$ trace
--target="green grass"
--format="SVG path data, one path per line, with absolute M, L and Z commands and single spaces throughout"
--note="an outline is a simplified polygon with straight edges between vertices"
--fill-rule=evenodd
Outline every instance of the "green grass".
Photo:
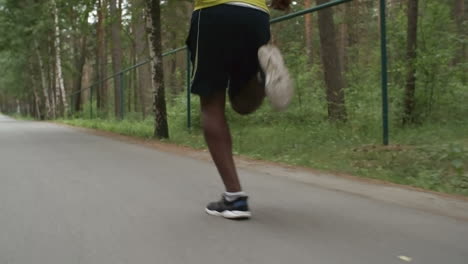
M 9 117 L 19 120 L 31 121 L 36 119 L 33 118 L 35 117 L 23 115 L 19 114 L 11 114 L 7 116 L 11 116 Z
M 315 112 L 308 106 L 295 105 L 291 110 L 285 113 L 272 113 L 268 106 L 263 107 L 256 114 L 246 117 L 239 116 L 228 110 L 233 138 L 235 153 L 258 159 L 314 168 L 327 171 L 349 173 L 354 175 L 408 185 L 441 192 L 464 195 L 468 195 L 468 121 L 464 117 L 455 122 L 427 122 L 417 126 L 404 128 L 394 125 L 391 131 L 391 145 L 387 147 L 381 145 L 380 120 L 369 118 L 338 125 L 328 123 L 323 112 Z M 187 130 L 182 98 L 179 102 L 174 100 L 174 105 L 169 107 L 170 133 L 170 142 L 199 149 L 206 147 L 201 133 L 196 101 L 194 101 L 193 120 L 194 125 L 191 130 Z M 153 120 L 138 120 L 134 117 L 123 121 L 96 119 L 81 119 L 59 120 L 66 124 L 99 129 L 142 138 L 151 138 L 153 134 Z

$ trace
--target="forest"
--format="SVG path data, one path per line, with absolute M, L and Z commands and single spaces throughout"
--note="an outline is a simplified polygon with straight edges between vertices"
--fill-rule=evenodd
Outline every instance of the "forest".
M 466 0 L 385 0 L 388 61 L 389 145 L 382 144 L 381 38 L 382 34 L 380 0 L 353 0 L 314 12 L 272 24 L 272 42 L 280 48 L 295 82 L 295 97 L 289 110 L 275 113 L 267 103 L 252 116 L 239 116 L 228 107 L 236 154 L 252 158 L 314 168 L 330 172 L 345 173 L 454 194 L 468 195 L 468 12 Z M 187 87 L 190 68 L 184 48 L 193 9 L 192 0 L 0 0 L 0 112 L 20 118 L 51 121 L 109 131 L 132 136 L 150 138 L 200 149 L 205 147 L 200 127 L 199 102 L 196 96 L 187 99 Z M 275 18 L 324 4 L 327 0 L 296 0 L 287 12 L 271 11 L 271 17 Z

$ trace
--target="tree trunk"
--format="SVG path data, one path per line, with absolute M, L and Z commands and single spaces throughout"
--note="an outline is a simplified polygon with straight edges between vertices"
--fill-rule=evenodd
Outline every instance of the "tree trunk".
M 56 81 L 57 89 L 60 93 L 63 106 L 63 116 L 67 116 L 68 104 L 66 98 L 66 93 L 63 76 L 62 68 L 61 53 L 60 30 L 59 26 L 58 11 L 57 6 L 55 0 L 53 0 L 54 15 L 55 25 L 55 56 L 56 62 L 55 60 L 56 66 Z
M 165 83 L 169 85 L 169 89 L 166 85 L 166 90 L 171 94 L 176 94 L 180 92 L 178 91 L 182 91 L 180 86 L 178 86 L 177 81 L 177 75 L 176 77 L 177 71 L 177 64 L 176 66 L 177 60 L 177 54 L 172 55 L 168 60 L 166 60 L 168 64 L 166 69 L 170 68 L 169 69 L 169 77 L 166 70 L 165 74 L 165 78 L 168 80 Z M 177 38 L 177 35 L 175 31 L 174 31 L 170 33 L 170 37 L 171 41 L 175 43 Z
M 328 105 L 328 117 L 330 121 L 346 121 L 347 117 L 345 102 L 345 98 L 343 86 L 343 79 L 341 70 L 341 63 L 338 55 L 338 50 L 336 42 L 336 36 L 333 18 L 333 10 L 330 8 L 319 11 L 318 20 L 320 34 L 321 52 L 325 76 L 325 81 L 327 88 L 326 92 Z M 317 4 L 322 4 L 327 2 L 327 0 L 317 0 Z
M 138 70 L 136 69 L 129 72 L 128 71 L 127 86 L 127 94 L 128 92 L 127 102 L 126 107 L 127 105 L 128 112 L 137 112 L 136 109 L 136 104 L 134 103 L 138 103 L 135 99 L 137 98 L 138 94 L 138 86 L 135 85 L 135 82 L 134 73 Z M 129 54 L 130 55 L 128 60 L 131 65 L 136 65 L 136 55 L 134 39 L 131 37 L 132 39 L 131 46 Z
M 74 90 L 74 94 L 72 100 L 74 103 L 73 108 L 75 112 L 80 112 L 82 109 L 82 82 L 84 71 L 84 67 L 86 60 L 87 56 L 88 32 L 87 28 L 89 15 L 92 9 L 93 9 L 93 5 L 87 3 L 86 8 L 82 14 L 78 14 L 79 19 L 77 19 L 75 10 L 71 8 L 72 19 L 78 23 L 72 22 L 73 38 L 73 46 L 74 60 L 76 73 L 73 84 Z
M 408 9 L 407 16 L 408 20 L 407 29 L 407 52 L 406 59 L 408 63 L 407 76 L 406 81 L 405 92 L 404 109 L 403 124 L 406 124 L 415 122 L 415 99 L 416 77 L 416 72 L 415 63 L 417 56 L 417 34 L 418 12 L 418 0 L 408 0 Z
M 32 108 L 33 116 L 36 120 L 40 120 L 41 118 L 41 109 L 40 111 L 41 105 L 41 99 L 38 92 L 37 91 L 37 86 L 39 82 L 36 79 L 36 77 L 34 67 L 35 66 L 33 60 L 35 60 L 31 57 L 28 64 L 29 66 L 29 71 L 28 76 L 29 74 L 30 78 L 31 83 L 27 86 L 31 87 L 32 93 L 31 100 L 30 100 Z
M 359 12 L 360 8 L 359 5 L 359 1 L 352 1 L 344 4 L 344 20 L 342 32 L 343 46 L 342 49 L 343 54 L 342 57 L 342 65 L 344 72 L 348 71 L 350 62 L 354 61 L 357 55 L 355 53 L 352 58 L 353 53 L 349 53 L 349 49 L 358 43 L 358 35 L 356 31 L 356 25 L 358 22 L 355 18 L 360 16 Z
M 51 117 L 52 113 L 48 89 L 47 80 L 46 74 L 43 61 L 41 56 L 40 53 L 39 46 L 36 40 L 34 41 L 35 46 L 36 54 L 38 60 L 41 79 L 42 90 L 44 98 L 45 112 L 45 118 L 48 119 Z
M 147 16 L 144 11 L 145 4 L 144 0 L 134 0 L 135 6 L 134 12 L 135 18 L 134 28 L 135 40 L 136 57 L 138 62 L 144 61 L 148 59 L 150 55 L 150 49 L 148 39 L 148 31 L 146 23 L 146 19 Z M 140 110 L 142 111 L 143 117 L 147 116 L 151 109 L 151 93 L 152 87 L 151 68 L 151 64 L 147 64 L 142 66 L 137 69 L 138 88 L 138 92 L 140 104 Z
M 0 93 L 0 113 L 6 113 L 8 112 L 7 107 L 8 107 L 7 105 L 7 101 L 5 97 L 5 96 Z
M 89 102 L 91 89 L 88 88 L 92 85 L 91 84 L 95 82 L 93 74 L 95 74 L 95 69 L 94 64 L 90 60 L 86 60 L 85 63 L 83 73 L 82 83 L 82 87 L 86 87 L 85 88 L 81 94 L 81 101 L 84 102 Z
M 313 40 L 312 36 L 313 32 L 312 27 L 312 15 L 313 14 L 309 13 L 304 16 L 305 36 L 306 53 L 309 59 L 309 63 L 313 65 Z M 310 8 L 311 6 L 311 0 L 305 0 L 304 3 L 304 7 L 306 8 Z
M 50 59 L 47 65 L 47 74 L 49 82 L 47 88 L 50 100 L 52 118 L 55 119 L 57 118 L 57 100 L 56 96 L 57 92 L 56 90 L 55 67 L 55 63 L 53 59 Z M 54 41 L 53 34 L 52 32 L 50 37 L 49 35 L 49 46 L 53 47 L 54 45 Z M 52 48 L 47 52 L 49 53 L 49 57 L 54 58 L 54 48 Z
M 21 113 L 21 107 L 20 102 L 17 98 L 16 101 L 16 113 L 19 115 L 21 115 L 22 111 Z
M 347 56 L 347 37 L 348 33 L 347 24 L 345 23 L 340 23 L 338 29 L 338 35 L 337 42 L 339 45 L 338 51 L 338 55 L 340 63 L 340 72 L 344 74 L 346 72 Z M 343 86 L 347 86 L 344 83 Z M 345 80 L 342 81 L 345 83 Z
M 75 91 L 73 96 L 74 100 L 74 108 L 75 112 L 80 112 L 82 109 L 81 93 L 82 87 L 82 82 L 84 67 L 86 61 L 87 51 L 87 36 L 85 35 L 79 39 L 75 45 L 78 47 L 75 47 L 75 66 L 77 71 L 77 75 L 75 78 L 75 84 L 74 82 Z
M 97 30 L 97 54 L 96 58 L 97 70 L 97 79 L 99 83 L 96 89 L 96 93 L 97 107 L 100 112 L 106 112 L 108 103 L 108 95 L 107 82 L 103 82 L 101 81 L 107 78 L 107 66 L 106 43 L 106 34 L 105 28 L 107 8 L 107 0 L 98 0 L 97 17 L 98 15 Z
M 459 34 L 461 39 L 466 39 L 468 36 L 468 31 L 466 25 L 465 27 L 466 16 L 467 10 L 465 10 L 465 0 L 455 0 L 454 2 L 453 11 L 453 15 L 456 23 L 458 34 Z M 461 45 L 457 54 L 457 55 L 454 60 L 454 64 L 458 64 L 458 63 L 466 61 L 468 58 L 466 41 L 462 41 Z
M 120 72 L 122 69 L 122 56 L 121 31 L 121 5 L 118 6 L 117 0 L 110 0 L 111 29 L 111 36 L 112 42 L 111 46 L 112 60 L 113 70 L 114 74 Z M 121 104 L 121 89 L 124 89 L 121 85 L 121 76 L 117 75 L 114 79 L 114 94 L 115 116 L 118 118 L 122 118 L 121 113 L 123 110 Z
M 169 138 L 165 96 L 164 77 L 162 59 L 161 29 L 161 19 L 160 0 L 146 0 L 147 5 L 148 17 L 151 27 L 151 32 L 150 36 L 151 44 L 151 51 L 153 68 L 152 72 L 153 76 L 153 85 L 154 93 L 153 98 L 153 103 L 155 115 L 155 127 L 154 136 L 157 138 Z
M 51 63 L 50 70 L 51 90 L 52 91 L 54 110 L 54 119 L 60 116 L 60 91 L 58 83 L 57 74 L 57 68 L 56 57 L 55 52 L 56 54 L 55 43 L 55 38 L 53 39 L 54 43 L 52 47 L 51 53 L 53 54 L 53 62 Z
M 129 86 L 131 90 L 132 90 L 134 94 L 132 102 L 133 106 L 133 112 L 138 113 L 142 113 L 142 103 L 139 102 L 140 96 L 139 90 L 140 88 L 138 82 L 138 69 L 135 69 L 129 73 L 130 77 L 130 84 Z M 139 62 L 136 56 L 136 44 L 135 37 L 132 38 L 131 60 L 131 65 L 135 65 Z M 132 30 L 134 34 L 134 27 L 135 23 L 133 21 L 132 24 Z
M 41 119 L 40 102 L 40 97 L 37 91 L 36 86 L 34 83 L 32 86 L 33 90 L 34 102 L 35 109 L 34 107 L 35 117 L 36 120 L 40 120 Z

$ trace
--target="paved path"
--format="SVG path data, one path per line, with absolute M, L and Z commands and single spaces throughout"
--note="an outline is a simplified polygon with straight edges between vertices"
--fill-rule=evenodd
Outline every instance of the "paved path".
M 232 264 L 246 263 L 253 264 L 312 264 L 391 264 L 398 263 L 443 264 L 468 264 L 468 222 L 342 192 L 329 190 L 287 178 L 277 177 L 249 170 L 240 170 L 248 192 L 254 195 L 251 201 L 254 217 L 251 221 L 234 222 L 206 215 L 203 211 L 204 203 L 219 197 L 220 183 L 213 166 L 208 162 L 166 153 L 150 148 L 109 139 L 46 123 L 15 121 L 0 115 L 0 264 L 117 264 L 121 263 L 136 264 L 160 263 L 165 264 Z

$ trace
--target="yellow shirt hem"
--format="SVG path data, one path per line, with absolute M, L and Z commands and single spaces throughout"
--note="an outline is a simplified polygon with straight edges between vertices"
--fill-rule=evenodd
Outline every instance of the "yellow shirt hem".
M 195 2 L 195 6 L 194 10 L 197 10 L 214 6 L 231 2 L 240 2 L 252 5 L 260 8 L 264 10 L 269 14 L 269 10 L 265 2 L 265 0 L 227 0 L 207 1 L 199 0 Z

